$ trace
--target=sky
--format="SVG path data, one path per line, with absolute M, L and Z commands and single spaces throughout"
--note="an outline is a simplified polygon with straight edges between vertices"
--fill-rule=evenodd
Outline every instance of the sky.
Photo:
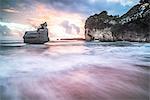
M 121 15 L 129 10 L 132 6 L 136 5 L 139 1 L 140 0 L 0 0 L 0 38 L 1 40 L 6 38 L 7 37 L 14 37 L 21 38 L 21 40 L 24 33 L 24 32 L 30 30 L 34 30 L 39 27 L 40 23 L 47 22 L 49 31 L 49 37 L 52 38 L 56 39 L 65 38 L 83 38 L 84 36 L 84 27 L 85 21 L 89 16 L 102 11 L 107 10 L 108 14 L 115 15 Z

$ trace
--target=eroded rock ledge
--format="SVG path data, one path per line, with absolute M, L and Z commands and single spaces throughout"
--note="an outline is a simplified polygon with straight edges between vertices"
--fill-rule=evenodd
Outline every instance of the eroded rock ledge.
M 105 41 L 127 41 L 144 42 L 150 42 L 150 1 L 148 0 L 141 0 L 140 3 L 131 8 L 128 12 L 121 16 L 122 17 L 116 16 L 108 15 L 107 11 L 104 11 L 99 14 L 94 14 L 96 15 L 91 16 L 86 20 L 85 27 L 85 39 L 88 41 L 94 40 Z

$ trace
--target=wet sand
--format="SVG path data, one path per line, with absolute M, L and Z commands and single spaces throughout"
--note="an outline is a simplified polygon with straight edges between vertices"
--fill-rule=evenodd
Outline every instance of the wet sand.
M 21 76 L 11 77 L 8 78 L 3 80 L 2 84 L 0 86 L 0 100 L 149 100 L 149 88 L 150 90 L 149 84 L 150 80 L 149 79 L 150 75 L 143 69 L 143 71 L 136 71 L 124 69 L 118 69 L 106 67 L 100 67 L 93 65 L 89 65 L 83 67 L 61 71 L 49 73 L 43 73 L 43 75 L 37 75 L 31 76 L 25 75 Z
M 0 47 L 0 100 L 150 100 L 150 44 L 136 43 L 113 42 L 107 43 L 84 42 L 79 41 L 77 42 L 55 42 L 49 43 L 45 45 L 27 45 L 20 47 L 15 47 L 19 45 L 17 44 L 10 45 L 13 47 L 8 46 L 8 45 Z

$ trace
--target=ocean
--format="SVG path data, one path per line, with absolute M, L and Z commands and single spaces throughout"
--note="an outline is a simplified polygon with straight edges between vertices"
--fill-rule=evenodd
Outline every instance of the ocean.
M 25 44 L 19 41 L 3 41 L 0 45 L 0 100 L 149 100 L 150 92 L 150 43 L 124 42 L 100 42 L 70 41 L 61 41 L 49 42 L 43 45 Z

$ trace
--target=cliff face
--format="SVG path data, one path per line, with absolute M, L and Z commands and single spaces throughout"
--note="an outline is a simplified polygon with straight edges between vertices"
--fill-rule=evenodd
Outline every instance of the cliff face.
M 136 5 L 130 9 L 127 13 L 121 16 L 122 17 L 116 16 L 108 15 L 106 11 L 101 12 L 100 14 L 96 14 L 92 16 L 91 16 L 86 20 L 85 27 L 85 39 L 88 41 L 94 40 L 107 41 L 119 41 L 117 40 L 127 41 L 150 42 L 150 3 L 148 2 L 145 3 L 145 2 Z

